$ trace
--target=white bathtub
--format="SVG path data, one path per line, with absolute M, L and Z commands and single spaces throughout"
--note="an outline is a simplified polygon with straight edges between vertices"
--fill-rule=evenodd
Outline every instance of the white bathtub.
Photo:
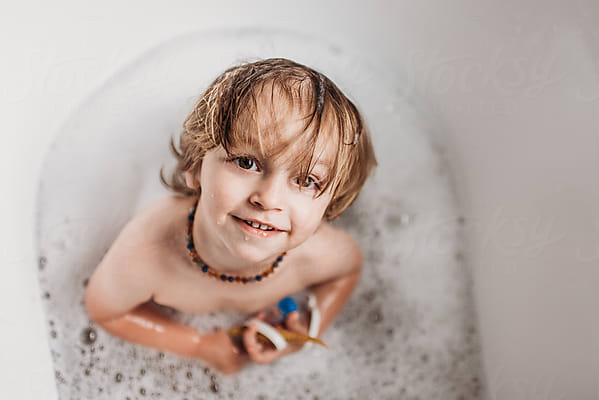
M 83 97 L 124 64 L 149 47 L 179 33 L 206 27 L 247 25 L 289 28 L 325 36 L 345 47 L 359 49 L 395 69 L 422 101 L 420 106 L 445 129 L 437 134 L 445 144 L 466 215 L 468 252 L 465 256 L 473 274 L 487 390 L 491 399 L 594 398 L 599 392 L 596 379 L 598 373 L 597 320 L 592 306 L 598 301 L 593 286 L 597 283 L 598 237 L 597 203 L 599 192 L 595 174 L 599 151 L 596 110 L 599 106 L 598 6 L 580 2 L 571 6 L 546 4 L 504 5 L 436 2 L 424 6 L 402 2 L 392 5 L 381 2 L 374 5 L 317 5 L 311 2 L 280 10 L 239 2 L 236 16 L 220 6 L 190 3 L 177 5 L 147 4 L 81 6 L 77 3 L 35 7 L 39 12 L 31 14 L 24 6 L 6 21 L 9 54 L 2 101 L 5 111 L 1 127 L 11 146 L 2 149 L 9 196 L 4 202 L 3 219 L 11 229 L 3 231 L 3 276 L 1 290 L 6 307 L 0 314 L 0 327 L 5 348 L 1 359 L 2 393 L 13 399 L 54 398 L 55 388 L 40 304 L 33 251 L 34 195 L 42 158 L 53 132 Z M 140 17 L 139 7 L 144 7 L 146 17 Z

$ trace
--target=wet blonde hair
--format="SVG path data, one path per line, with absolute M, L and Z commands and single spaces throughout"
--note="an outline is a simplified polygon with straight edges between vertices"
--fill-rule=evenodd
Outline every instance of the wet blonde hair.
M 325 126 L 324 134 L 335 140 L 336 150 L 334 159 L 329 161 L 329 173 L 319 195 L 331 189 L 332 198 L 323 216 L 329 221 L 338 216 L 354 201 L 371 171 L 377 165 L 369 134 L 355 105 L 324 75 L 308 67 L 286 59 L 274 58 L 240 65 L 228 69 L 213 82 L 200 97 L 185 120 L 177 149 L 171 136 L 170 147 L 177 160 L 177 164 L 169 182 L 164 176 L 162 167 L 160 171 L 160 181 L 170 190 L 188 196 L 199 196 L 201 188 L 191 189 L 186 184 L 184 172 L 188 171 L 195 175 L 200 170 L 203 157 L 207 151 L 222 146 L 229 155 L 232 149 L 241 145 L 258 143 L 262 151 L 265 137 L 258 124 L 258 97 L 270 89 L 271 116 L 275 119 L 274 98 L 284 97 L 292 108 L 304 113 L 305 124 L 298 136 L 305 139 L 307 151 L 295 161 L 300 168 L 300 182 L 305 181 L 316 161 L 314 154 L 318 137 L 322 134 L 321 127 Z M 281 143 L 264 156 L 275 156 L 290 143 Z

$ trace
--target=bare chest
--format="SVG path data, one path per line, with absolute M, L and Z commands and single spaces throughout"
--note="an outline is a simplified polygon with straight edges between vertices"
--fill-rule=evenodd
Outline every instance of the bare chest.
M 173 270 L 169 277 L 155 293 L 154 300 L 159 304 L 174 308 L 183 312 L 199 314 L 223 310 L 229 310 L 247 313 L 254 313 L 265 309 L 277 303 L 280 299 L 304 289 L 306 285 L 305 280 L 293 269 L 294 265 L 290 262 L 285 265 L 281 265 L 280 270 L 263 281 L 245 284 L 219 281 L 190 264 L 183 262 L 179 262 L 168 267 Z

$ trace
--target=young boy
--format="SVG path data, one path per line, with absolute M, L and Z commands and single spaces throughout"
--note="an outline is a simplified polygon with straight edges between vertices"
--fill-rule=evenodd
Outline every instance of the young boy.
M 235 342 L 226 331 L 201 332 L 173 321 L 161 313 L 157 303 L 183 312 L 200 314 L 226 309 L 258 314 L 258 318 L 265 319 L 262 311 L 287 296 L 307 288 L 315 295 L 321 318 L 319 337 L 339 312 L 359 280 L 362 264 L 360 248 L 347 233 L 328 224 L 353 202 L 376 163 L 370 139 L 356 108 L 328 78 L 310 68 L 285 59 L 268 59 L 231 68 L 218 77 L 203 94 L 184 123 L 179 152 L 171 142 L 178 164 L 169 183 L 160 175 L 163 183 L 177 193 L 150 205 L 129 221 L 90 278 L 85 297 L 86 309 L 92 319 L 109 332 L 126 340 L 192 358 L 200 358 L 225 374 L 235 373 L 249 361 L 267 363 L 302 347 L 294 344 L 277 351 L 256 341 L 256 324 L 250 324 L 243 334 L 242 345 Z M 285 318 L 285 329 L 305 334 L 309 331 L 297 310 Z

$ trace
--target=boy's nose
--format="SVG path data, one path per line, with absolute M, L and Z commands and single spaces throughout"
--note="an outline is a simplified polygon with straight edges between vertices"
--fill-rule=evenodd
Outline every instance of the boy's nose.
M 258 184 L 248 199 L 252 205 L 264 210 L 271 210 L 282 211 L 283 207 L 282 203 L 283 197 L 283 185 L 279 178 L 274 176 L 262 179 L 259 185 Z

